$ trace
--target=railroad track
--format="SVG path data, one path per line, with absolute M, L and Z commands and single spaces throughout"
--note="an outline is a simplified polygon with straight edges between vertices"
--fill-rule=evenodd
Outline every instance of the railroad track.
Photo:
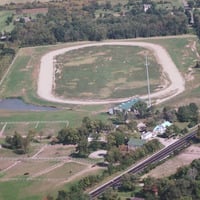
M 190 140 L 194 137 L 197 132 L 197 130 L 195 130 L 180 139 L 174 143 L 166 147 L 150 157 L 143 161 L 138 164 L 130 169 L 126 171 L 120 175 L 111 180 L 95 189 L 90 192 L 89 191 L 90 199 L 92 200 L 97 197 L 101 195 L 107 188 L 119 185 L 123 176 L 124 175 L 128 173 L 134 174 L 139 172 L 143 170 L 148 166 L 151 164 L 158 162 L 164 159 L 174 153 L 175 150 L 179 150 L 181 149 L 190 143 Z

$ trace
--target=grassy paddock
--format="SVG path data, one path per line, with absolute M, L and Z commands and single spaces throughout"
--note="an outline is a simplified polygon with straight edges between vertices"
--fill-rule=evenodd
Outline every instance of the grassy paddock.
M 42 136 L 47 136 L 51 135 L 52 136 L 57 135 L 58 131 L 64 128 L 68 125 L 68 121 L 55 123 L 57 122 L 54 121 L 50 122 L 42 122 L 39 121 L 35 122 L 21 122 L 17 123 L 17 122 L 13 124 L 12 122 L 7 122 L 5 125 L 3 136 L 12 136 L 14 133 L 16 131 L 23 136 L 28 134 L 29 130 L 34 131 L 35 131 L 38 136 L 39 136 L 40 132 L 42 132 Z
M 37 174 L 39 172 L 45 170 L 43 169 L 47 169 L 56 164 L 54 161 L 54 163 L 49 161 L 34 161 L 36 162 L 30 161 L 23 161 L 11 169 L 6 172 L 3 178 L 23 178 L 25 179 L 31 177 L 33 175 Z M 25 173 L 29 173 L 28 175 L 24 175 Z
M 10 32 L 14 27 L 13 22 L 12 22 L 8 25 L 7 26 L 6 21 L 7 17 L 11 17 L 14 12 L 12 11 L 0 11 L 0 29 L 1 31 L 5 31 Z M 1 3 L 2 0 L 0 1 L 0 5 Z
M 19 200 L 41 200 L 42 198 L 41 194 L 40 196 L 36 194 L 36 187 L 34 192 L 33 190 L 30 194 L 29 190 L 27 193 L 26 189 L 32 186 L 34 182 L 28 182 L 24 181 L 20 182 L 17 182 L 17 185 L 15 181 L 9 181 L 5 182 L 0 182 L 0 199 L 3 200 L 14 200 L 12 199 Z M 11 189 L 12 187 L 12 191 L 11 193 Z
M 67 98 L 87 98 L 91 99 L 98 98 L 119 98 L 136 95 L 145 94 L 146 92 L 146 70 L 144 65 L 146 52 L 148 54 L 149 62 L 152 67 L 149 68 L 151 87 L 153 91 L 160 84 L 160 80 L 159 66 L 156 61 L 151 52 L 143 48 L 124 46 L 105 46 L 101 47 L 93 47 L 81 49 L 65 53 L 65 54 L 57 56 L 56 61 L 56 86 L 55 91 L 57 95 Z
M 90 111 L 88 111 L 80 110 L 79 109 L 74 111 L 62 110 L 58 111 L 32 112 L 23 112 L 1 111 L 0 109 L 0 122 L 2 122 L 1 127 L 2 128 L 3 123 L 8 122 L 26 122 L 28 123 L 23 125 L 23 124 L 19 126 L 19 129 L 14 129 L 18 127 L 13 125 L 8 125 L 9 128 L 10 126 L 10 131 L 6 127 L 5 131 L 9 131 L 9 134 L 14 134 L 14 130 L 22 130 L 23 133 L 27 134 L 28 131 L 33 128 L 36 132 L 43 131 L 44 135 L 48 135 L 49 133 L 49 129 L 48 124 L 41 124 L 39 123 L 37 128 L 35 128 L 36 123 L 35 125 L 32 125 L 27 122 L 37 121 L 41 121 L 39 120 L 46 121 L 67 121 L 69 122 L 69 126 L 74 127 L 80 126 L 82 119 L 86 116 L 88 116 L 94 119 L 99 119 L 103 121 L 105 121 L 108 119 L 108 115 L 101 113 L 97 112 L 97 113 Z M 57 134 L 57 131 L 64 127 L 66 125 L 62 123 L 58 123 L 57 125 L 53 127 L 54 133 L 53 135 Z M 25 130 L 23 127 L 26 126 Z M 44 127 L 46 131 L 43 130 Z M 94 106 L 93 109 L 95 109 Z M 52 127 L 52 125 L 49 126 Z

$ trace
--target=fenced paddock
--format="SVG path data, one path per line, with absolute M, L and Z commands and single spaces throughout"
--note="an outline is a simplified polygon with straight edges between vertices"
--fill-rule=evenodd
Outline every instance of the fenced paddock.
M 52 135 L 50 136 L 57 135 L 58 131 L 62 129 L 62 128 L 66 128 L 69 124 L 68 120 L 61 120 L 59 121 L 22 121 L 20 122 L 14 121 L 0 122 L 0 137 L 10 136 L 14 134 L 16 132 L 23 136 L 25 136 L 27 135 L 29 131 L 35 131 L 36 135 L 40 136 L 42 137 Z

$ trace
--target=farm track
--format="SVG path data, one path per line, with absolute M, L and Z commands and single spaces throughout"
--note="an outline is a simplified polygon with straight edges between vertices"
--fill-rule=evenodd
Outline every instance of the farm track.
M 159 45 L 146 42 L 132 41 L 129 40 L 125 41 L 114 41 L 108 42 L 92 43 L 65 48 L 60 49 L 58 50 L 52 51 L 43 56 L 41 60 L 39 76 L 38 81 L 38 87 L 37 92 L 39 97 L 48 101 L 52 102 L 70 104 L 93 105 L 114 103 L 118 103 L 126 101 L 133 97 L 114 99 L 103 100 L 97 99 L 63 99 L 59 97 L 54 96 L 52 90 L 54 82 L 54 68 L 53 64 L 55 56 L 71 51 L 83 48 L 89 47 L 104 46 L 108 45 L 125 46 L 137 46 L 145 48 L 151 50 L 156 58 L 158 63 L 162 66 L 162 70 L 170 82 L 168 86 L 157 92 L 151 94 L 151 98 L 157 99 L 155 103 L 160 103 L 169 99 L 181 93 L 185 90 L 185 82 L 181 74 L 172 60 L 168 53 L 163 47 Z M 143 99 L 147 99 L 147 95 L 139 97 Z

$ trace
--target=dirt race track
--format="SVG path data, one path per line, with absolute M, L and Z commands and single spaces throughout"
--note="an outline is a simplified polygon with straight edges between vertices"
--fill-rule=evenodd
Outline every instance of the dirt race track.
M 142 47 L 151 50 L 156 58 L 158 63 L 162 66 L 162 71 L 164 75 L 169 79 L 168 83 L 166 87 L 161 89 L 161 90 L 151 94 L 151 98 L 156 99 L 156 104 L 167 100 L 181 93 L 185 90 L 185 82 L 179 71 L 166 50 L 162 46 L 155 44 L 145 42 L 129 41 L 113 41 L 111 42 L 106 42 L 92 43 L 65 48 L 60 49 L 58 50 L 52 51 L 43 56 L 41 60 L 39 76 L 38 81 L 38 87 L 37 92 L 40 98 L 53 102 L 70 104 L 93 105 L 114 103 L 118 103 L 123 102 L 128 100 L 133 97 L 122 98 L 120 99 L 109 99 L 105 100 L 91 99 L 87 100 L 83 99 L 63 99 L 59 97 L 54 96 L 52 90 L 54 82 L 54 69 L 53 65 L 54 59 L 57 55 L 82 48 L 88 47 L 108 45 L 136 46 Z M 147 95 L 139 97 L 143 99 L 147 99 Z

